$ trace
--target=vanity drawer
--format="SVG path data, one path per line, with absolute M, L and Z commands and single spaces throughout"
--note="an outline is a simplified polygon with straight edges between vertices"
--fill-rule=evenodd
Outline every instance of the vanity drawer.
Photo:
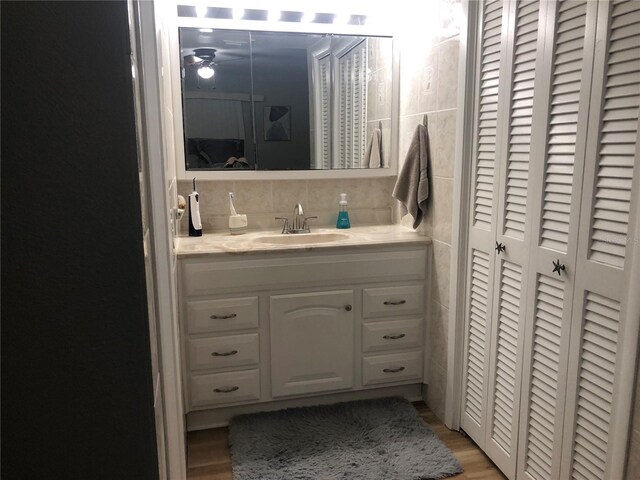
M 235 330 L 258 329 L 258 297 L 246 297 L 244 298 L 236 298 L 216 300 L 198 301 L 191 301 L 186 303 L 187 317 L 187 329 L 190 334 L 225 332 Z
M 368 352 L 393 349 L 422 347 L 422 329 L 423 321 L 420 317 L 415 319 L 388 321 L 363 324 L 363 336 L 362 341 L 363 347 L 363 352 Z
M 259 341 L 257 333 L 239 335 L 210 338 L 192 339 L 188 340 L 187 346 L 190 370 L 212 369 L 251 365 L 257 365 L 259 361 Z
M 368 385 L 415 380 L 417 382 L 421 381 L 423 365 L 422 351 L 412 352 L 384 355 L 368 356 L 363 358 L 363 385 Z
M 256 401 L 260 399 L 260 386 L 259 369 L 245 371 L 222 373 L 207 375 L 195 375 L 190 377 L 190 401 L 191 407 L 199 407 L 237 402 Z
M 424 285 L 413 285 L 393 287 L 367 288 L 363 290 L 363 314 L 364 318 L 384 316 L 410 315 L 422 313 L 424 309 Z

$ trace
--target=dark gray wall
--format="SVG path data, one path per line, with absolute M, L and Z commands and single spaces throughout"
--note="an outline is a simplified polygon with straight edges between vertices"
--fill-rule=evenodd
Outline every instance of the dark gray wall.
M 2 2 L 2 389 L 2 479 L 157 479 L 157 469 L 141 223 L 126 2 Z

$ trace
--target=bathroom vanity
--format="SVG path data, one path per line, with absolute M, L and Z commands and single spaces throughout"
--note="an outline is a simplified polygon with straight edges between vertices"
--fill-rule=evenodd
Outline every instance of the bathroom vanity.
M 178 247 L 180 290 L 180 323 L 182 354 L 184 403 L 190 430 L 225 424 L 233 414 L 308 404 L 398 394 L 419 398 L 421 384 L 425 382 L 425 328 L 429 239 L 399 226 L 388 225 L 381 227 L 358 227 L 339 237 L 335 229 L 317 230 L 310 236 L 256 232 L 237 237 L 221 234 L 212 234 L 197 238 L 180 238 Z

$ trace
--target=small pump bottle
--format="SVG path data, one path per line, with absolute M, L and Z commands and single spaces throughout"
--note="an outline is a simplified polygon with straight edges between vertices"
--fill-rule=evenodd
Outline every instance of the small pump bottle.
M 347 206 L 346 193 L 341 193 L 340 196 L 338 217 L 337 221 L 336 228 L 341 229 L 348 229 L 351 227 L 350 222 L 349 215 L 347 210 Z

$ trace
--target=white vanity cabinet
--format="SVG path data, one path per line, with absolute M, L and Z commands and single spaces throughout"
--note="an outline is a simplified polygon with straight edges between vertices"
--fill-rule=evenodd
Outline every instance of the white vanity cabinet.
M 420 384 L 424 382 L 426 294 L 428 239 L 422 238 L 407 245 L 389 245 L 303 251 L 251 252 L 247 254 L 222 253 L 179 256 L 181 309 L 180 314 L 184 399 L 189 429 L 195 429 L 224 424 L 232 414 L 291 406 L 399 394 L 420 397 Z

